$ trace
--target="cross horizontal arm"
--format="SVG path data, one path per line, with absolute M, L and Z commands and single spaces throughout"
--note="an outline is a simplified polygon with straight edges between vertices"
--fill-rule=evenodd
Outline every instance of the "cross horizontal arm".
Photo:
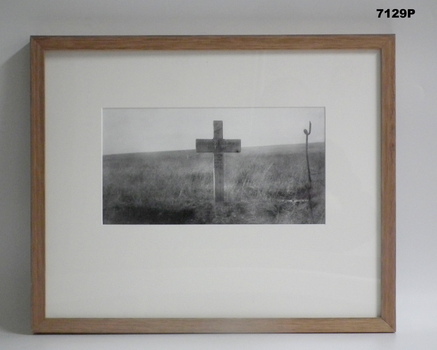
M 196 139 L 196 151 L 200 153 L 237 153 L 241 152 L 241 140 L 235 139 L 221 139 L 217 140 L 211 139 Z

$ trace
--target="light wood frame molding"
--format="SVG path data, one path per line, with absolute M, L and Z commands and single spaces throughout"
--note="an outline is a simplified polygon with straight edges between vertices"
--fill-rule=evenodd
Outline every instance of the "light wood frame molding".
M 394 332 L 396 327 L 395 300 L 395 150 L 395 35 L 313 35 L 293 36 L 281 35 L 279 36 L 91 36 L 87 37 L 41 36 L 31 37 L 31 79 L 32 163 L 32 277 L 33 329 L 34 333 L 305 333 Z M 381 316 L 374 318 L 189 318 L 144 319 L 116 318 L 47 318 L 45 282 L 46 265 L 45 254 L 46 243 L 45 226 L 45 53 L 52 50 L 314 50 L 379 50 L 381 59 L 381 172 Z

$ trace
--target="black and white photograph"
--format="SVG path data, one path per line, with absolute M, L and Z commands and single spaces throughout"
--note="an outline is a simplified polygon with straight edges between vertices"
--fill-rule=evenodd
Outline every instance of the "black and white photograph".
M 325 224 L 325 107 L 277 108 L 105 108 L 102 114 L 102 205 L 103 225 L 136 225 L 259 224 Z

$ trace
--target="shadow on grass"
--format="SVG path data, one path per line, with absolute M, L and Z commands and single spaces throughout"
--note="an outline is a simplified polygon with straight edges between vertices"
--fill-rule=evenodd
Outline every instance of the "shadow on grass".
M 103 223 L 106 224 L 187 224 L 195 220 L 195 210 L 190 208 L 178 209 L 170 209 L 154 208 L 139 206 L 125 206 L 121 208 L 112 208 L 108 210 L 104 210 L 104 218 Z
M 317 217 L 316 221 L 311 218 L 307 200 L 293 202 L 280 200 L 269 202 L 248 201 L 232 202 L 226 202 L 215 204 L 211 202 L 206 202 L 192 206 L 180 207 L 173 206 L 169 207 L 131 206 L 114 206 L 104 209 L 103 214 L 103 223 L 111 225 L 135 224 L 140 225 L 177 225 L 186 224 L 190 225 L 217 224 L 318 224 L 324 223 L 324 217 Z

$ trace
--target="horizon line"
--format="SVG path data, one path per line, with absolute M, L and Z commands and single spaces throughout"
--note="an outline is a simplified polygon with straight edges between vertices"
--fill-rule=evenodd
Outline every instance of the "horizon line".
M 102 154 L 102 156 L 120 155 L 137 154 L 149 153 L 150 154 L 154 153 L 183 152 L 193 151 L 197 153 L 195 148 L 192 148 L 188 149 L 177 149 L 173 150 L 151 151 L 142 151 L 128 152 L 112 153 Z M 252 146 L 248 146 L 244 147 L 242 144 L 241 149 L 259 148 L 276 147 L 292 146 L 301 145 L 305 145 L 305 142 L 303 142 L 298 143 L 282 144 L 274 145 L 270 145 Z M 318 144 L 322 143 L 325 144 L 325 141 L 319 141 L 317 142 L 309 142 L 309 144 Z

